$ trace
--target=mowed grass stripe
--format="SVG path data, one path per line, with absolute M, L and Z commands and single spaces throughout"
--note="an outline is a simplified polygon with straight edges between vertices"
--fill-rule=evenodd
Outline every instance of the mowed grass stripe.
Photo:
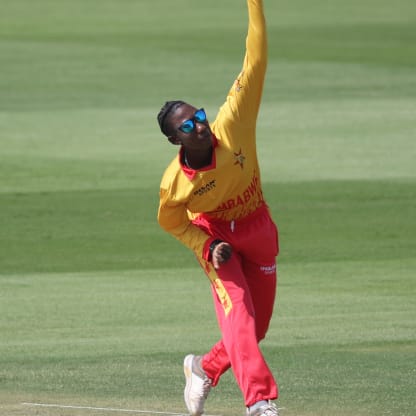
M 207 344 L 216 342 L 219 332 L 213 315 L 208 281 L 199 269 L 177 269 L 169 271 L 164 269 L 118 272 L 2 275 L 1 324 L 3 336 L 0 342 L 0 356 L 3 394 L 19 385 L 20 398 L 35 394 L 44 400 L 50 397 L 79 397 L 85 402 L 128 400 L 131 406 L 146 406 L 158 410 L 154 398 L 163 396 L 162 407 L 170 400 L 177 410 L 182 408 L 181 398 L 183 379 L 181 363 L 185 353 L 204 351 Z M 378 398 L 381 393 L 388 399 L 393 411 L 407 412 L 414 401 L 412 390 L 415 384 L 411 359 L 416 351 L 414 316 L 416 311 L 413 301 L 416 289 L 412 271 L 416 265 L 414 259 L 403 268 L 400 261 L 359 262 L 326 262 L 285 265 L 280 268 L 279 292 L 275 315 L 267 339 L 262 343 L 264 351 L 281 385 L 282 405 L 288 407 L 288 414 L 314 414 L 309 409 L 320 409 L 327 416 L 344 405 L 364 415 L 383 407 Z M 239 407 L 239 393 L 231 374 L 227 374 L 209 404 L 209 412 L 239 414 L 228 407 L 230 402 Z M 356 397 L 352 403 L 348 403 L 350 396 Z
M 51 192 L 16 194 L 0 194 L 1 215 L 0 261 L 1 273 L 38 272 L 57 272 L 185 267 L 196 264 L 192 254 L 159 228 L 156 218 L 158 202 L 157 189 L 138 189 L 66 192 Z M 381 181 L 319 181 L 314 182 L 279 184 L 265 184 L 265 194 L 279 226 L 281 247 L 280 262 L 330 261 L 405 259 L 413 258 L 416 250 L 416 218 L 413 214 L 416 203 L 415 182 Z
M 23 348 L 41 346 L 45 343 L 60 345 L 81 339 L 80 346 L 96 342 L 103 345 L 115 342 L 119 348 L 124 349 L 116 339 L 118 335 L 134 340 L 139 334 L 131 329 L 140 328 L 140 337 L 148 337 L 146 343 L 152 343 L 151 347 L 144 345 L 135 347 L 142 353 L 164 350 L 166 346 L 161 343 L 165 334 L 153 330 L 154 325 L 163 327 L 171 333 L 187 332 L 183 325 L 188 320 L 198 334 L 218 334 L 215 319 L 211 313 L 209 282 L 201 270 L 196 267 L 191 268 L 73 273 L 15 274 L 1 276 L 2 294 L 2 323 L 5 336 L 0 342 L 1 346 L 18 348 L 21 341 Z M 415 259 L 405 262 L 401 260 L 367 261 L 328 261 L 279 265 L 279 290 L 273 327 L 267 343 L 271 345 L 320 344 L 332 344 L 353 342 L 394 341 L 412 341 L 414 324 L 411 318 L 415 308 L 412 299 L 416 290 L 413 274 Z M 170 344 L 170 351 L 184 346 L 178 336 L 179 345 Z M 201 342 L 198 335 L 186 341 L 190 344 Z M 205 322 L 204 327 L 198 327 L 197 322 Z M 75 327 L 79 331 L 85 330 L 85 334 L 74 332 Z M 333 336 L 327 337 L 329 328 Z M 348 316 L 347 320 L 339 325 Z
M 166 145 L 158 130 L 155 115 L 165 99 L 181 98 L 206 108 L 211 120 L 241 66 L 246 26 L 246 9 L 240 0 L 214 0 L 189 8 L 189 0 L 151 2 L 77 0 L 66 2 L 3 1 L 0 16 L 0 50 L 2 58 L 0 88 L 0 415 L 33 416 L 40 410 L 23 408 L 22 401 L 184 412 L 182 358 L 188 352 L 204 352 L 219 336 L 208 285 L 192 254 L 158 227 L 156 219 L 158 184 L 164 167 L 178 149 Z M 318 0 L 265 0 L 269 27 L 269 66 L 258 131 L 259 151 L 266 196 L 280 229 L 279 290 L 274 319 L 263 349 L 279 381 L 284 416 L 414 415 L 415 387 L 415 208 L 414 125 L 416 84 L 415 37 L 416 8 L 414 1 Z M 236 416 L 245 412 L 241 396 L 230 371 L 207 403 L 208 413 Z M 43 410 L 41 416 L 56 416 L 56 410 Z M 74 411 L 61 409 L 58 414 L 73 415 Z

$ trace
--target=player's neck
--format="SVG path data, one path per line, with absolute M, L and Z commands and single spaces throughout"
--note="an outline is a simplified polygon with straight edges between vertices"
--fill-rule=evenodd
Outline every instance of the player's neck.
M 191 152 L 184 150 L 183 162 L 186 167 L 197 170 L 210 165 L 212 162 L 212 156 L 213 148 L 210 148 L 208 152 L 201 153 L 199 152 Z

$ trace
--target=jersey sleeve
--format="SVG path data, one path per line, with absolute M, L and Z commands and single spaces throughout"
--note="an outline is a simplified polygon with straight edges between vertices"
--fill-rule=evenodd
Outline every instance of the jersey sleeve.
M 197 257 L 208 260 L 209 256 L 209 245 L 215 239 L 194 225 L 190 219 L 185 205 L 179 201 L 175 201 L 172 197 L 172 193 L 165 189 L 161 188 L 160 191 L 160 200 L 158 214 L 158 220 L 159 224 L 164 230 L 172 235 L 193 251 Z
M 248 31 L 246 39 L 246 51 L 242 69 L 230 89 L 225 103 L 220 111 L 224 113 L 224 118 L 232 119 L 233 122 L 243 123 L 247 126 L 254 126 L 256 122 L 261 101 L 265 76 L 267 65 L 267 41 L 266 26 L 262 0 L 247 0 L 249 21 L 248 26 Z

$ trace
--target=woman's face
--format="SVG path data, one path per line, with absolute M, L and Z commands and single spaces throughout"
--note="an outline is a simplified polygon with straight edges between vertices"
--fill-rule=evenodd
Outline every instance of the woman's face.
M 212 132 L 203 110 L 202 111 L 188 104 L 183 104 L 175 110 L 175 111 L 169 118 L 169 128 L 172 133 L 169 137 L 170 141 L 175 144 L 182 144 L 186 149 L 193 150 L 191 149 L 199 150 L 210 149 L 212 146 Z

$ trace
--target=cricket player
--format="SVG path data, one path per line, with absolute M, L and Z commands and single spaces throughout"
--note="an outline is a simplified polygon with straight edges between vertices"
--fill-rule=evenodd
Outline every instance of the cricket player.
M 261 100 L 267 63 L 267 42 L 262 0 L 247 0 L 249 21 L 245 56 L 242 69 L 232 86 L 214 121 L 209 124 L 205 110 L 180 100 L 166 102 L 158 114 L 159 128 L 172 144 L 180 146 L 178 154 L 167 168 L 161 181 L 158 220 L 161 227 L 193 251 L 210 281 L 217 318 L 221 332 L 221 339 L 204 355 L 187 355 L 184 361 L 186 384 L 184 394 L 185 402 L 191 415 L 198 416 L 204 412 L 204 404 L 212 387 L 217 385 L 222 374 L 231 367 L 243 396 L 248 416 L 278 416 L 278 407 L 271 401 L 278 398 L 278 390 L 274 377 L 257 344 L 266 336 L 274 305 L 277 279 L 276 258 L 278 254 L 278 234 L 263 195 L 256 149 L 256 123 Z

